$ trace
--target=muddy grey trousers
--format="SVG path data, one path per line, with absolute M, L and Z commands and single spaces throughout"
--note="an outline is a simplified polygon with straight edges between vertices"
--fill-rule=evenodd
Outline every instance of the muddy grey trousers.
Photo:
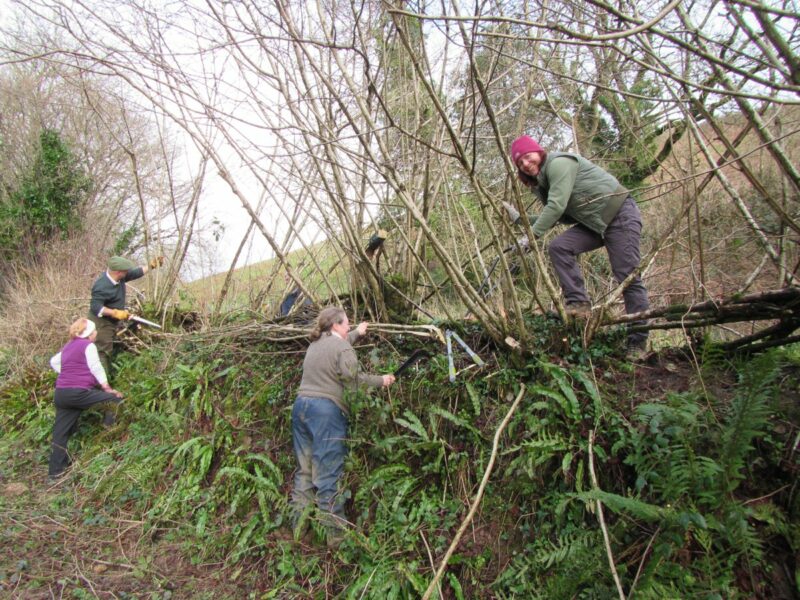
M 558 236 L 550 243 L 548 250 L 553 266 L 559 280 L 566 303 L 589 302 L 583 277 L 577 262 L 577 255 L 605 246 L 607 251 L 615 280 L 621 282 L 640 265 L 640 243 L 642 227 L 641 213 L 634 199 L 629 195 L 602 236 L 581 225 L 577 225 Z M 630 314 L 647 310 L 649 306 L 647 291 L 638 275 L 628 285 L 623 292 L 626 313 Z M 647 338 L 647 332 L 638 332 L 629 334 L 629 343 L 644 343 Z

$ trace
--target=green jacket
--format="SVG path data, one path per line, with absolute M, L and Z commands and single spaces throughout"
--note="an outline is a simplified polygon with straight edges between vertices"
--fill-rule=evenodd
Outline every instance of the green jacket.
M 533 189 L 539 200 L 545 205 L 539 216 L 531 220 L 533 233 L 538 237 L 543 235 L 559 221 L 575 222 L 581 224 L 602 236 L 609 223 L 613 220 L 622 204 L 628 195 L 628 191 L 610 174 L 581 156 L 569 153 L 552 152 L 548 154 L 536 180 L 537 184 Z

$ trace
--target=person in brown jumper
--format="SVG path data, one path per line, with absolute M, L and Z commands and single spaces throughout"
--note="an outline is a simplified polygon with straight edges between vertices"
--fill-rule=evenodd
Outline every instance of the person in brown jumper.
M 338 486 L 347 453 L 346 441 L 348 429 L 348 395 L 360 386 L 385 387 L 395 382 L 395 376 L 390 374 L 378 375 L 361 372 L 352 344 L 367 331 L 367 323 L 363 322 L 351 331 L 348 318 L 344 310 L 338 307 L 328 307 L 321 311 L 310 336 L 312 341 L 305 355 L 301 382 L 292 411 L 292 432 L 294 451 L 298 466 L 295 476 L 291 500 L 293 526 L 297 535 L 297 528 L 305 511 L 316 503 L 328 532 L 328 546 L 336 546 L 340 541 L 346 521 Z

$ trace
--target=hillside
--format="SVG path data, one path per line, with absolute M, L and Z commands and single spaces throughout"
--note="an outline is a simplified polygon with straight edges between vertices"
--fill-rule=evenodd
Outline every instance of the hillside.
M 204 311 L 214 307 L 223 313 L 248 308 L 270 315 L 277 315 L 282 300 L 294 287 L 294 283 L 287 277 L 285 268 L 278 258 L 267 260 L 239 267 L 230 272 L 220 273 L 190 282 L 184 286 L 184 292 L 200 310 Z M 326 240 L 308 247 L 294 250 L 286 254 L 285 261 L 309 289 L 321 294 L 326 298 L 347 290 L 348 283 L 345 265 L 336 253 L 335 247 Z M 227 282 L 228 286 L 221 306 L 217 306 Z
M 710 347 L 665 351 L 636 366 L 623 362 L 616 332 L 598 336 L 588 350 L 551 320 L 534 319 L 541 352 L 525 357 L 498 350 L 477 326 L 452 324 L 487 364 L 478 370 L 462 352 L 456 352 L 457 380 L 449 383 L 445 350 L 437 340 L 407 335 L 369 335 L 357 350 L 363 366 L 385 373 L 420 345 L 433 354 L 393 388 L 355 400 L 350 432 L 350 457 L 346 468 L 347 516 L 355 525 L 338 551 L 328 551 L 315 524 L 310 535 L 296 542 L 287 530 L 287 499 L 294 469 L 288 414 L 298 382 L 305 342 L 291 338 L 266 323 L 246 322 L 203 333 L 147 337 L 137 351 L 123 354 L 118 385 L 128 396 L 115 427 L 104 431 L 99 414 L 86 413 L 71 445 L 75 460 L 67 478 L 53 487 L 44 483 L 52 418 L 52 375 L 31 371 L 23 383 L 6 383 L 0 397 L 0 415 L 7 428 L 0 442 L 1 591 L 11 598 L 420 598 L 469 510 L 492 457 L 492 437 L 518 394 L 522 398 L 500 438 L 496 460 L 475 516 L 450 559 L 437 598 L 617 598 L 610 560 L 626 596 L 638 598 L 798 598 L 798 531 L 798 353 L 792 346 L 747 361 L 727 359 Z
M 800 144 L 799 11 L 757 2 L 691 3 L 447 2 L 15 2 L 0 12 L 0 557 L 0 598 L 283 599 L 800 600 Z M 391 377 L 374 377 L 388 388 L 354 395 L 350 423 L 328 402 L 301 401 L 337 427 L 310 477 L 343 483 L 348 532 L 326 531 L 325 514 L 308 513 L 309 531 L 291 531 L 289 506 L 303 421 L 291 408 L 304 370 L 310 322 L 325 304 L 342 305 L 353 322 L 370 320 L 369 334 L 355 350 L 364 368 L 386 376 L 411 356 L 428 353 L 393 386 Z M 110 382 L 126 396 L 115 425 L 105 430 L 99 412 L 69 413 L 71 401 L 90 402 L 101 380 L 88 326 L 75 323 L 74 368 L 56 392 L 48 361 L 87 306 L 98 317 L 98 349 L 109 361 L 115 325 L 121 347 Z M 184 285 L 194 268 L 220 262 L 221 240 L 242 252 L 252 243 L 271 249 L 278 258 Z M 354 363 L 338 338 L 325 338 L 339 353 L 326 370 L 330 396 Z M 60 454 L 45 479 L 54 420 L 71 439 L 69 469 Z M 282 300 L 297 290 L 303 309 L 280 317 Z M 532 228 L 537 197 L 550 203 Z M 338 312 L 333 333 L 347 334 Z M 155 322 L 139 329 L 131 315 Z

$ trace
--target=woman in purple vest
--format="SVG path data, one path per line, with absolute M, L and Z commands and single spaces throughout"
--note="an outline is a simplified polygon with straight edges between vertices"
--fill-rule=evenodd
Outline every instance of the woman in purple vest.
M 49 464 L 49 478 L 52 482 L 61 476 L 70 463 L 67 447 L 69 437 L 77 428 L 79 418 L 82 411 L 97 404 L 109 402 L 118 403 L 122 402 L 122 394 L 110 387 L 94 342 L 97 335 L 95 324 L 87 318 L 80 318 L 69 327 L 70 341 L 50 361 L 51 367 L 59 374 L 55 386 L 54 403 L 56 407 L 56 413 Z

